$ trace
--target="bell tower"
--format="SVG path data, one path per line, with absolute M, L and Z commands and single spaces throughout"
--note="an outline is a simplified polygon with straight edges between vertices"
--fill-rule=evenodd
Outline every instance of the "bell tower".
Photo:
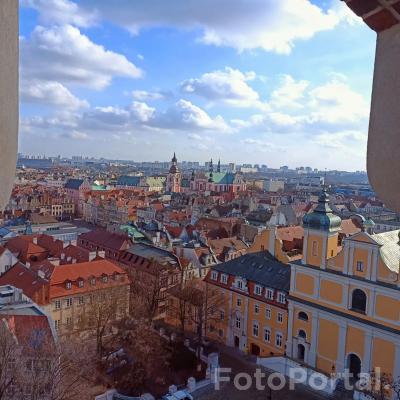
M 303 247 L 303 254 L 302 263 L 307 264 L 325 269 L 326 265 L 328 259 L 336 256 L 338 252 L 338 233 L 341 227 L 341 218 L 333 213 L 329 205 L 329 196 L 325 187 L 319 197 L 317 207 L 310 213 L 305 215 L 303 219 L 304 236 Z
M 167 176 L 166 187 L 166 192 L 173 193 L 180 193 L 181 191 L 181 174 L 179 169 L 175 152 L 174 153 L 173 157 L 171 161 L 171 166 L 169 172 Z

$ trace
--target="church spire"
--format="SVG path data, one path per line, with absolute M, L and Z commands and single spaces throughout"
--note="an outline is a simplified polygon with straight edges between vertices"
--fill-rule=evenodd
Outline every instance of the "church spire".
M 217 172 L 220 173 L 221 171 L 221 165 L 220 158 L 217 165 Z
M 209 182 L 213 182 L 213 173 L 214 169 L 213 167 L 213 163 L 212 159 L 211 159 L 209 167 Z

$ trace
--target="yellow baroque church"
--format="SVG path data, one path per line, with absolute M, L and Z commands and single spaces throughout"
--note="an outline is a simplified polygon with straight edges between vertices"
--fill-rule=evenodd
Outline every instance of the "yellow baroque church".
M 303 218 L 304 235 L 302 260 L 289 262 L 291 268 L 286 355 L 327 374 L 343 372 L 347 369 L 356 376 L 361 372 L 371 372 L 377 366 L 397 379 L 400 375 L 400 285 L 399 272 L 400 250 L 399 231 L 393 231 L 377 234 L 372 233 L 373 221 L 365 220 L 363 231 L 344 239 L 340 246 L 338 241 L 341 219 L 333 213 L 329 206 L 329 197 L 324 189 L 319 198 L 318 206 Z

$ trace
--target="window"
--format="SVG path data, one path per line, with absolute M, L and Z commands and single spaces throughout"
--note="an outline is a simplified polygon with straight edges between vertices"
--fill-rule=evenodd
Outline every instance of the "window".
M 277 347 L 281 348 L 282 346 L 283 341 L 283 337 L 281 333 L 277 333 L 276 335 L 276 339 L 275 343 L 276 347 Z
M 241 327 L 241 320 L 240 316 L 236 316 L 236 318 L 235 325 L 237 329 L 240 329 Z
M 269 343 L 271 339 L 271 330 L 269 328 L 265 328 L 264 333 L 264 338 L 265 342 L 268 342 Z
M 103 275 L 102 277 L 102 281 L 103 283 L 107 283 L 108 281 L 108 276 L 107 275 Z
M 270 308 L 266 308 L 266 319 L 269 319 L 267 320 L 271 319 L 271 310 Z
M 280 292 L 278 294 L 278 302 L 284 304 L 286 301 L 286 297 L 284 293 Z
M 71 307 L 72 305 L 72 298 L 67 298 L 65 302 L 66 306 L 67 307 Z
M 55 309 L 57 310 L 61 309 L 61 302 L 60 300 L 56 300 L 55 303 Z
M 219 329 L 218 332 L 218 336 L 222 338 L 224 336 L 224 332 L 223 329 Z
M 224 320 L 225 318 L 225 313 L 222 309 L 220 312 L 220 320 Z
M 78 287 L 81 288 L 84 286 L 84 282 L 81 278 L 79 281 L 78 279 Z
M 283 323 L 283 314 L 282 312 L 278 312 L 277 315 L 277 319 L 278 323 Z
M 316 257 L 317 255 L 318 257 L 318 243 L 315 241 L 313 241 L 312 244 L 312 256 Z
M 55 323 L 55 329 L 58 330 L 59 330 L 61 325 L 60 320 L 56 320 L 54 321 Z
M 218 272 L 214 271 L 212 271 L 211 275 L 211 279 L 213 280 L 217 280 L 218 278 Z
M 240 307 L 241 307 L 242 303 L 242 301 L 240 297 L 238 297 L 237 300 L 237 306 Z
M 253 335 L 254 337 L 258 337 L 259 333 L 259 325 L 257 321 L 256 320 L 253 324 Z
M 68 281 L 67 283 L 66 281 L 66 289 L 71 289 L 72 287 L 72 283 Z
M 82 296 L 78 297 L 78 303 L 79 305 L 83 305 L 84 303 L 84 298 L 85 297 Z
M 266 294 L 267 299 L 272 300 L 273 300 L 274 296 L 274 291 L 271 289 L 267 289 Z
M 254 294 L 259 295 L 261 295 L 262 291 L 262 287 L 259 285 L 255 285 L 254 290 Z
M 352 294 L 352 299 L 351 308 L 352 310 L 357 312 L 364 313 L 366 312 L 366 305 L 367 299 L 366 295 L 363 291 L 359 289 L 355 289 Z
M 254 312 L 255 314 L 259 314 L 260 308 L 259 304 L 255 303 L 257 304 L 254 304 Z
M 307 320 L 309 319 L 307 314 L 304 312 L 302 311 L 298 313 L 298 319 L 305 321 L 309 321 Z
M 357 261 L 356 267 L 357 271 L 362 272 L 364 270 L 363 263 L 362 261 Z
M 242 289 L 243 289 L 243 282 L 240 280 L 238 280 L 237 283 L 237 288 Z
M 223 284 L 227 284 L 228 280 L 228 275 L 224 274 L 222 274 L 221 277 L 221 281 Z
M 303 330 L 299 330 L 298 335 L 300 338 L 306 339 L 307 336 L 305 331 Z
M 68 328 L 71 328 L 72 326 L 72 317 L 67 317 L 66 320 L 66 324 Z

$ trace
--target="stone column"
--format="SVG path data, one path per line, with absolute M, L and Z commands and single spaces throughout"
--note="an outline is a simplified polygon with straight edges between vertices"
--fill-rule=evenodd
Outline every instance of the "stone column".
M 2 210 L 8 202 L 14 180 L 17 150 L 18 124 L 18 66 L 19 48 L 18 43 L 19 37 L 18 10 L 19 4 L 18 0 L 1 0 L 0 3 L 0 210 Z

